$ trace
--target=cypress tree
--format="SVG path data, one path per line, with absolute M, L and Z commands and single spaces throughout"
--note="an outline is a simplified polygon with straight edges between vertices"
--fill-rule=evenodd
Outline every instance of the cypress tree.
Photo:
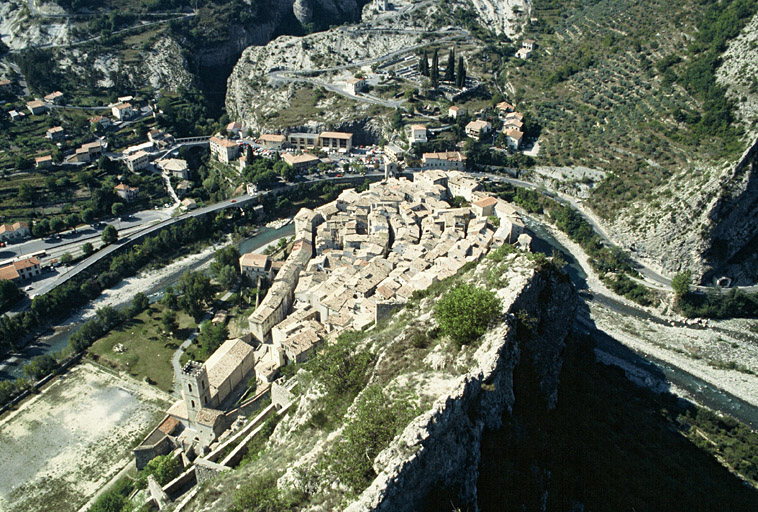
M 429 66 L 426 51 L 424 51 L 420 59 L 419 64 L 419 73 L 423 76 L 429 76 Z
M 439 50 L 435 49 L 432 60 L 432 66 L 430 74 L 431 84 L 432 88 L 437 89 L 439 82 L 439 68 L 438 51 Z
M 456 87 L 461 88 L 465 86 L 466 77 L 466 73 L 464 61 L 461 55 L 458 60 L 458 66 L 456 80 Z
M 455 54 L 454 49 L 450 49 L 447 66 L 445 71 L 444 80 L 448 82 L 455 82 Z

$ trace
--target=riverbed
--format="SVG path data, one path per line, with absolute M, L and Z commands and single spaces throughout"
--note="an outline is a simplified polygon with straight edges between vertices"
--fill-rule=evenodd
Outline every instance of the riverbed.
M 114 287 L 103 291 L 100 296 L 85 307 L 81 308 L 64 321 L 54 328 L 55 333 L 41 338 L 35 343 L 29 345 L 19 353 L 0 364 L 0 380 L 16 378 L 23 376 L 23 367 L 35 356 L 57 352 L 67 348 L 70 336 L 79 329 L 83 322 L 95 315 L 96 310 L 105 306 L 120 308 L 128 306 L 136 293 L 141 292 L 148 296 L 151 301 L 159 300 L 166 287 L 176 285 L 183 274 L 189 271 L 202 271 L 208 268 L 216 250 L 224 246 L 224 244 L 206 247 L 203 251 L 183 257 L 159 269 L 142 272 L 137 275 L 123 280 Z M 274 229 L 264 227 L 255 235 L 245 239 L 237 244 L 241 253 L 259 251 L 283 237 L 288 237 L 294 235 L 294 222 Z

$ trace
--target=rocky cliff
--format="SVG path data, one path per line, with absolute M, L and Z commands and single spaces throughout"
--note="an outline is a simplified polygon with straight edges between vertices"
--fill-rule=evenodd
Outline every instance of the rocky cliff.
M 576 308 L 576 298 L 573 288 L 564 276 L 534 271 L 518 276 L 507 289 L 499 292 L 510 317 L 486 334 L 482 344 L 473 356 L 474 366 L 459 379 L 451 391 L 437 399 L 431 409 L 416 418 L 375 460 L 374 467 L 378 477 L 347 510 L 353 512 L 373 510 L 386 511 L 413 511 L 422 509 L 436 489 L 457 489 L 458 501 L 469 505 L 469 509 L 477 510 L 477 484 L 482 432 L 501 427 L 503 413 L 511 410 L 516 400 L 544 402 L 550 407 L 555 406 L 567 329 L 571 325 Z M 537 378 L 543 397 L 518 396 L 514 392 L 514 373 L 519 366 L 526 366 Z M 516 316 L 533 323 L 530 327 L 520 326 Z
M 630 208 L 618 215 L 610 230 L 613 238 L 644 262 L 668 275 L 687 270 L 692 271 L 694 279 L 705 284 L 713 284 L 720 280 L 722 284 L 749 285 L 758 282 L 758 201 L 758 143 L 750 146 L 736 163 L 726 164 L 721 167 L 679 171 L 658 193 L 656 200 L 649 204 Z
M 300 386 L 296 410 L 277 426 L 265 450 L 255 462 L 220 478 L 205 488 L 191 505 L 194 510 L 216 510 L 230 507 L 235 493 L 276 468 L 279 490 L 294 489 L 308 497 L 295 508 L 306 510 L 370 510 L 407 511 L 422 510 L 441 488 L 472 509 L 477 510 L 477 486 L 481 439 L 485 430 L 497 429 L 517 401 L 552 408 L 556 403 L 566 338 L 577 308 L 577 296 L 566 275 L 552 270 L 550 264 L 539 264 L 523 254 L 512 254 L 497 262 L 489 258 L 456 279 L 490 288 L 496 275 L 494 290 L 502 302 L 502 315 L 479 342 L 459 350 L 440 340 L 423 349 L 410 340 L 420 332 L 434 332 L 435 322 L 433 316 L 434 296 L 423 300 L 417 307 L 398 312 L 388 325 L 372 333 L 360 345 L 361 349 L 376 353 L 369 380 L 343 419 L 344 424 L 324 430 L 314 426 L 330 420 L 324 417 L 324 402 L 328 399 L 319 383 L 312 380 L 307 371 L 297 374 Z M 343 438 L 364 393 L 378 385 L 390 396 L 414 397 L 420 407 L 418 414 L 372 460 L 374 479 L 357 497 L 347 490 L 343 483 L 324 476 L 323 469 L 336 442 Z M 515 374 L 525 372 L 534 377 L 537 392 L 522 396 L 514 386 Z
M 328 105 L 304 112 L 306 119 L 335 124 L 346 119 L 364 117 L 372 99 L 362 98 L 360 102 L 351 97 L 345 100 L 345 81 L 356 74 L 391 59 L 412 56 L 423 47 L 438 43 L 442 46 L 454 46 L 465 56 L 477 51 L 480 45 L 464 27 L 450 27 L 451 12 L 467 12 L 483 27 L 495 33 L 514 36 L 521 32 L 530 11 L 530 3 L 524 0 L 468 0 L 412 2 L 402 0 L 392 3 L 390 11 L 378 11 L 372 2 L 363 7 L 362 22 L 300 37 L 280 37 L 264 46 L 247 48 L 228 80 L 226 106 L 230 116 L 244 120 L 249 126 L 261 131 L 283 128 L 277 113 L 306 97 L 313 97 L 314 93 L 301 91 L 322 88 L 329 98 L 341 99 L 359 107 L 352 111 L 341 105 Z M 353 15 L 355 2 L 326 2 L 316 3 L 312 0 L 296 0 L 293 5 L 293 12 L 299 21 L 314 19 L 318 10 L 338 13 L 338 20 L 349 20 Z M 401 101 L 375 102 L 375 104 L 395 108 Z
M 726 89 L 727 97 L 734 102 L 738 122 L 745 133 L 744 142 L 747 148 L 737 161 L 720 164 L 696 164 L 679 172 L 670 179 L 668 184 L 655 191 L 655 199 L 650 204 L 634 206 L 621 213 L 611 227 L 614 239 L 648 264 L 669 275 L 686 270 L 692 271 L 694 278 L 704 284 L 752 285 L 758 282 L 758 170 L 758 126 L 755 122 L 758 111 L 758 90 L 754 79 L 758 66 L 757 35 L 758 19 L 756 15 L 737 37 L 730 41 L 717 73 L 717 82 Z

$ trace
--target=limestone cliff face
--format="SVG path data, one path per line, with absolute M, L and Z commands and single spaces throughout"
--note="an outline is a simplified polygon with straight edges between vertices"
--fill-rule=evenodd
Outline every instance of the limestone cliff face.
M 301 99 L 311 93 L 305 93 L 300 89 L 325 87 L 327 97 L 342 100 L 342 105 L 317 104 L 313 110 L 303 109 L 305 119 L 335 124 L 344 120 L 364 117 L 371 104 L 369 100 L 344 99 L 344 83 L 364 67 L 384 62 L 386 56 L 410 54 L 423 42 L 430 43 L 437 41 L 444 45 L 472 42 L 472 37 L 467 33 L 455 32 L 444 21 L 451 11 L 460 9 L 479 15 L 481 26 L 499 34 L 504 33 L 512 37 L 520 33 L 529 18 L 530 4 L 527 0 L 437 0 L 425 2 L 397 1 L 389 11 L 377 11 L 372 2 L 350 0 L 341 2 L 335 0 L 290 0 L 289 5 L 295 17 L 303 24 L 312 23 L 319 27 L 357 19 L 362 16 L 363 22 L 298 37 L 282 36 L 264 46 L 252 46 L 243 53 L 229 79 L 227 86 L 226 108 L 230 116 L 244 120 L 247 125 L 260 131 L 282 128 L 287 125 L 278 118 L 278 113 L 292 105 L 294 98 Z M 344 107 L 346 101 L 355 107 L 351 110 Z M 389 107 L 396 108 L 399 102 L 391 102 Z
M 489 27 L 498 34 L 504 34 L 512 38 L 521 33 L 521 28 L 526 21 L 528 21 L 531 13 L 531 0 L 471 0 L 471 2 L 483 20 L 483 25 Z
M 459 498 L 473 510 L 477 510 L 477 484 L 481 439 L 484 429 L 495 429 L 501 426 L 503 411 L 511 411 L 516 400 L 532 401 L 535 397 L 519 396 L 514 393 L 514 371 L 521 365 L 528 366 L 538 380 L 539 386 L 549 407 L 555 406 L 566 335 L 576 310 L 577 299 L 573 288 L 566 278 L 543 272 L 534 272 L 515 279 L 515 287 L 521 289 L 515 296 L 501 293 L 511 314 L 527 315 L 536 322 L 527 335 L 516 328 L 514 317 L 489 332 L 474 357 L 477 364 L 459 380 L 450 392 L 438 399 L 430 410 L 417 417 L 375 460 L 374 467 L 378 475 L 374 482 L 347 510 L 353 512 L 373 510 L 384 511 L 412 511 L 421 509 L 434 489 L 459 489 Z
M 748 148 L 736 164 L 726 164 L 721 169 L 689 170 L 683 171 L 673 178 L 668 188 L 672 193 L 664 194 L 657 204 L 631 209 L 620 214 L 611 228 L 612 236 L 626 248 L 633 250 L 636 257 L 670 275 L 686 270 L 691 270 L 695 279 L 709 285 L 722 277 L 728 277 L 733 285 L 753 285 L 758 279 L 758 187 L 758 141 Z
M 141 75 L 146 78 L 150 86 L 158 90 L 163 89 L 175 91 L 181 87 L 188 88 L 193 84 L 193 76 L 189 73 L 187 61 L 180 47 L 173 38 L 165 37 L 158 40 L 149 51 L 143 52 L 143 69 Z

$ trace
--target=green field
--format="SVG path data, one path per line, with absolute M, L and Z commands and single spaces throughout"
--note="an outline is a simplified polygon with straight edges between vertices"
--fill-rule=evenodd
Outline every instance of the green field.
M 196 325 L 193 319 L 185 313 L 179 311 L 177 318 L 180 329 L 172 338 L 164 334 L 160 326 L 160 321 L 167 308 L 157 302 L 131 320 L 126 322 L 106 336 L 95 342 L 89 350 L 89 356 L 99 362 L 119 371 L 127 372 L 133 377 L 153 383 L 162 390 L 171 391 L 173 382 L 173 372 L 171 364 L 172 355 L 179 345 L 192 331 Z M 113 352 L 114 346 L 120 343 L 127 349 L 122 353 Z

